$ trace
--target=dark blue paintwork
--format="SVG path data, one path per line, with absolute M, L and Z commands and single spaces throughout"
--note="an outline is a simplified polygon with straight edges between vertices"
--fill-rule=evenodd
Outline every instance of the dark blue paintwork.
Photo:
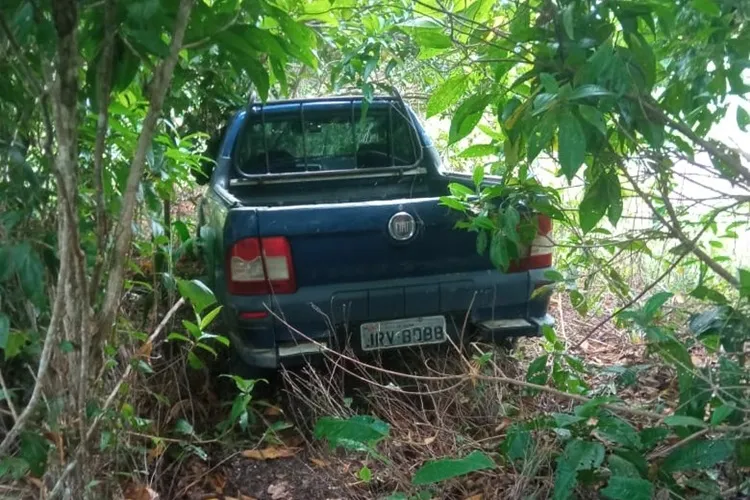
M 303 174 L 294 179 L 240 186 L 229 182 L 243 177 L 233 169 L 232 150 L 242 128 L 250 121 L 260 119 L 260 106 L 236 114 L 225 134 L 210 186 L 200 206 L 200 231 L 212 285 L 224 309 L 234 347 L 245 364 L 273 368 L 278 366 L 277 348 L 304 341 L 304 335 L 336 346 L 346 342 L 359 350 L 358 327 L 362 322 L 446 314 L 450 333 L 458 338 L 467 317 L 469 325 L 496 319 L 546 319 L 548 297 L 529 299 L 534 286 L 544 281 L 543 270 L 505 274 L 494 269 L 486 256 L 477 255 L 475 234 L 453 228 L 460 215 L 439 204 L 438 197 L 447 193 L 448 182 L 461 182 L 471 187 L 470 178 L 443 173 L 437 151 L 409 109 L 423 153 L 415 175 L 414 168 L 380 177 L 335 177 L 313 180 Z M 227 250 L 240 239 L 260 236 L 285 236 L 290 243 L 299 291 L 289 295 L 233 296 L 227 293 L 225 267 Z M 361 98 L 333 98 L 327 99 L 271 103 L 264 106 L 265 118 L 279 114 L 299 114 L 301 105 L 306 112 L 339 111 L 361 106 Z M 408 242 L 397 242 L 388 235 L 387 222 L 398 211 L 407 211 L 419 222 L 416 236 Z M 263 311 L 269 308 L 275 313 L 264 319 L 239 320 L 241 312 Z M 374 100 L 370 109 L 395 105 L 392 97 Z M 514 333 L 537 334 L 538 325 Z

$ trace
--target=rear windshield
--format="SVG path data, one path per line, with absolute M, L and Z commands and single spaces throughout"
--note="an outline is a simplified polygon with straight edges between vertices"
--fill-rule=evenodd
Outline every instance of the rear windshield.
M 252 175 L 381 168 L 412 165 L 417 162 L 419 155 L 418 143 L 412 126 L 403 108 L 390 103 L 370 108 L 363 118 L 359 106 L 333 106 L 328 109 L 319 102 L 314 106 L 306 106 L 300 111 L 300 105 L 285 105 L 283 111 L 271 109 L 253 113 L 247 125 L 241 133 L 234 154 L 236 165 L 243 173 Z

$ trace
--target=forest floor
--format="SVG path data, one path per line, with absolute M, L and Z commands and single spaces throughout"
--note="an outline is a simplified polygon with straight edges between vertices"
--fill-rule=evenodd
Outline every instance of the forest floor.
M 358 498 L 386 498 L 398 483 L 392 471 L 375 471 L 374 479 L 368 482 L 358 478 L 358 471 L 366 463 L 361 454 L 333 452 L 310 437 L 314 417 L 337 412 L 337 407 L 330 399 L 362 396 L 368 385 L 360 380 L 348 381 L 334 394 L 326 393 L 323 404 L 311 394 L 322 389 L 316 383 L 294 387 L 296 381 L 310 382 L 310 373 L 295 373 L 275 382 L 277 387 L 263 411 L 263 418 L 270 427 L 279 422 L 289 422 L 289 427 L 245 450 L 218 447 L 211 449 L 206 460 L 192 458 L 180 468 L 179 475 L 161 497 L 194 500 L 218 499 L 323 500 Z M 604 392 L 627 376 L 625 389 L 616 392 L 629 400 L 645 404 L 675 399 L 676 391 L 673 374 L 666 368 L 647 363 L 645 346 L 608 322 L 572 352 L 592 367 L 588 385 Z M 524 471 L 507 471 L 506 480 L 484 477 L 452 486 L 443 498 L 462 498 L 468 500 L 511 498 L 518 493 L 518 478 Z M 574 346 L 603 318 L 594 314 L 584 319 L 571 307 L 566 298 L 554 296 L 550 310 L 557 320 L 557 333 L 568 346 Z M 504 368 L 522 379 L 530 361 L 540 354 L 539 339 L 522 339 L 513 353 L 505 353 Z M 411 422 L 405 422 L 402 430 L 399 422 L 389 420 L 396 441 L 421 439 L 424 457 L 412 457 L 416 467 L 422 459 L 440 456 L 444 449 L 434 437 L 420 438 L 412 435 L 414 428 Z M 511 389 L 504 395 L 514 405 L 525 407 L 525 413 L 560 411 L 567 403 L 544 397 L 527 398 Z M 398 420 L 400 414 L 391 407 L 399 405 L 393 400 L 383 400 L 383 390 L 376 385 L 365 397 L 378 413 L 392 411 L 391 418 Z M 552 478 L 539 477 L 531 488 L 540 491 L 550 486 Z M 493 446 L 503 440 L 503 423 L 495 428 Z M 378 485 L 378 472 L 391 478 Z M 300 403 L 318 407 L 300 411 Z M 300 402 L 298 395 L 303 393 L 311 400 Z M 459 429 L 444 428 L 436 432 L 453 432 Z M 388 366 L 393 371 L 406 367 Z

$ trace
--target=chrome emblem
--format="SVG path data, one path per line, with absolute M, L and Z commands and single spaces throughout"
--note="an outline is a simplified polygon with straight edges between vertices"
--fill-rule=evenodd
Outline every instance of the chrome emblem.
M 416 222 L 413 216 L 406 212 L 398 212 L 391 217 L 388 224 L 388 230 L 391 237 L 397 241 L 406 241 L 412 238 L 416 232 Z

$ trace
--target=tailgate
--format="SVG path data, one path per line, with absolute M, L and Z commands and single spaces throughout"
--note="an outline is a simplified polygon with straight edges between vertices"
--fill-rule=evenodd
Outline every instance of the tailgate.
M 256 208 L 258 235 L 262 237 L 284 236 L 289 240 L 298 287 L 337 283 L 367 281 L 473 271 L 493 268 L 488 258 L 478 255 L 476 248 L 476 234 L 453 228 L 461 215 L 440 204 L 437 198 L 260 208 Z M 413 222 L 414 235 L 408 238 Z

